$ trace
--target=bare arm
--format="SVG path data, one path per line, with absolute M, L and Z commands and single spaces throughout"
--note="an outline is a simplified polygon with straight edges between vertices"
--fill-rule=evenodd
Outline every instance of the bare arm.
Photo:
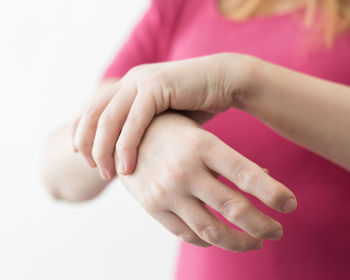
M 243 94 L 237 95 L 235 106 L 258 118 L 282 135 L 310 150 L 334 162 L 350 171 L 350 87 L 305 75 L 264 61 L 256 60 L 249 76 L 251 77 L 247 90 Z
M 191 111 L 189 116 L 201 111 L 206 119 L 231 107 L 241 109 L 258 118 L 282 135 L 310 150 L 350 170 L 350 136 L 349 132 L 350 100 L 350 87 L 323 80 L 287 69 L 250 56 L 234 53 L 221 53 L 212 55 L 179 61 L 142 65 L 132 68 L 120 81 L 121 87 L 102 111 L 97 104 L 91 108 L 97 112 L 92 114 L 93 118 L 84 118 L 78 126 L 86 127 L 82 137 L 77 136 L 77 143 L 83 146 L 88 142 L 90 148 L 83 153 L 87 159 L 92 158 L 102 172 L 102 178 L 112 178 L 116 172 L 111 150 L 117 149 L 119 174 L 131 174 L 136 166 L 137 149 L 145 130 L 155 115 L 169 109 Z M 110 174 L 105 177 L 103 173 Z
M 42 151 L 41 163 L 42 177 L 45 185 L 54 198 L 70 201 L 83 201 L 91 199 L 95 197 L 105 189 L 109 182 L 101 179 L 96 168 L 91 168 L 81 154 L 73 152 L 72 137 L 72 122 L 67 123 L 58 128 L 48 136 Z M 97 95 L 111 87 L 116 80 L 103 81 L 93 95 Z
M 203 129 L 196 123 L 183 115 L 173 112 L 165 112 L 156 117 L 149 126 L 142 143 L 135 173 L 127 176 L 119 175 L 123 184 L 150 214 L 170 231 L 187 242 L 201 246 L 215 245 L 227 250 L 238 252 L 260 249 L 262 245 L 262 239 L 280 240 L 283 234 L 282 227 L 280 223 L 260 211 L 241 193 L 218 181 L 216 175 L 220 174 L 234 183 L 243 191 L 255 196 L 268 206 L 282 213 L 293 212 L 297 206 L 296 198 L 290 190 L 269 176 L 258 166 L 225 144 L 216 137 Z M 91 168 L 81 154 L 73 152 L 71 125 L 65 125 L 49 136 L 43 151 L 43 173 L 46 185 L 56 198 L 71 201 L 81 201 L 95 198 L 109 183 L 99 178 L 97 169 Z M 206 208 L 204 202 L 224 216 L 229 222 L 241 228 L 243 232 L 235 230 L 219 220 Z M 115 152 L 112 160 L 117 161 Z

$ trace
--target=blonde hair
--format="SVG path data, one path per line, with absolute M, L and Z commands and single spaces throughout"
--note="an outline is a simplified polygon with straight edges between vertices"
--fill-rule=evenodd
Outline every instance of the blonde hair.
M 323 22 L 322 30 L 325 42 L 329 46 L 331 46 L 336 36 L 350 27 L 350 0 L 305 0 L 306 13 L 305 18 L 305 23 L 308 27 L 314 23 L 314 17 L 316 10 L 321 10 Z M 231 18 L 238 20 L 243 20 L 257 15 L 263 10 L 267 10 L 275 5 L 277 0 L 244 0 L 238 7 L 235 5 L 230 5 L 230 1 L 228 0 L 223 1 L 223 9 L 229 13 Z

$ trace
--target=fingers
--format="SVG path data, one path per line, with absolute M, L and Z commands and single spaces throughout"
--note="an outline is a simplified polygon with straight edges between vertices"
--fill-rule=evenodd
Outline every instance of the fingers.
M 272 178 L 260 167 L 237 152 L 214 136 L 213 137 L 213 142 L 203 155 L 203 160 L 208 167 L 214 171 L 227 178 L 242 190 L 255 196 L 268 206 L 280 212 L 293 212 L 297 206 L 296 198 L 290 190 L 282 184 Z
M 92 156 L 92 148 L 95 136 L 96 128 L 98 120 L 103 111 L 108 103 L 112 98 L 119 87 L 113 87 L 113 88 L 100 94 L 93 99 L 93 103 L 87 105 L 87 107 L 80 118 L 76 126 L 74 133 L 74 145 L 79 152 L 84 156 L 90 165 L 95 168 L 96 164 Z
M 133 101 L 136 94 L 136 88 L 128 86 L 130 87 L 121 87 L 109 103 L 103 112 L 98 121 L 92 152 L 95 161 L 99 169 L 100 174 L 103 179 L 108 180 L 115 176 L 115 167 L 113 155 L 116 143 Z
M 144 92 L 139 91 L 132 105 L 126 121 L 124 125 L 121 133 L 117 142 L 116 148 L 118 160 L 118 165 L 117 169 L 118 173 L 126 175 L 132 173 L 136 165 L 137 153 L 137 148 L 147 127 L 150 123 L 155 114 L 155 103 L 152 97 L 152 94 L 147 94 Z
M 267 216 L 254 207 L 246 196 L 239 192 L 227 186 L 212 176 L 208 175 L 195 188 L 191 189 L 192 194 L 221 214 L 229 221 L 237 226 L 255 238 L 260 239 L 266 239 L 279 240 L 282 236 L 282 226 L 278 222 Z
M 74 153 L 75 152 L 78 152 L 78 149 L 76 147 L 74 143 L 74 140 L 77 128 L 80 121 L 80 117 L 78 118 L 76 118 L 73 122 L 71 126 L 72 143 Z
M 204 241 L 197 236 L 176 214 L 170 212 L 166 212 L 162 211 L 163 212 L 158 212 L 154 214 L 150 214 L 168 230 L 175 235 L 182 239 L 184 242 L 193 244 L 199 246 L 204 247 L 208 247 L 211 245 L 210 244 Z
M 229 227 L 215 217 L 211 211 L 205 207 L 203 203 L 197 199 L 191 198 L 184 198 L 179 208 L 173 210 L 201 239 L 208 243 L 230 251 L 241 252 L 249 250 L 260 249 L 262 246 L 262 240 L 258 240 L 243 232 L 235 230 Z

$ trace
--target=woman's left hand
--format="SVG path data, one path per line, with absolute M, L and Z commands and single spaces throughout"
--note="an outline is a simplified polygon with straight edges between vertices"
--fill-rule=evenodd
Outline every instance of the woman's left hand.
M 114 90 L 94 97 L 81 115 L 74 136 L 74 147 L 86 157 L 91 166 L 98 166 L 102 178 L 108 180 L 115 176 L 115 170 L 113 154 L 116 148 L 118 160 L 117 172 L 125 175 L 132 173 L 136 165 L 137 155 L 137 149 L 145 130 L 152 120 L 154 116 L 169 109 L 192 111 L 199 111 L 212 114 L 223 112 L 232 106 L 236 93 L 240 93 L 244 89 L 250 57 L 244 55 L 228 53 L 223 53 L 179 61 L 140 65 L 131 69 L 121 80 L 116 83 Z

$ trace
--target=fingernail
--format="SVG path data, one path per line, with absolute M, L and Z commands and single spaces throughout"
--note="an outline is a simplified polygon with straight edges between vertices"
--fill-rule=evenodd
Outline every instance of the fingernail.
M 104 170 L 100 170 L 100 177 L 101 175 L 102 179 L 107 180 L 109 180 L 109 176 L 108 172 Z
M 91 167 L 95 167 L 96 166 L 94 161 L 90 158 L 87 159 L 87 160 L 89 164 Z
M 283 229 L 281 228 L 278 230 L 277 230 L 273 236 L 273 239 L 276 240 L 280 240 L 282 238 L 283 234 Z
M 288 199 L 284 202 L 282 206 L 282 210 L 286 212 L 291 212 L 296 209 L 297 204 L 296 200 L 294 198 L 290 198 Z
M 118 173 L 122 173 L 122 174 L 126 172 L 126 168 L 125 164 L 121 161 L 119 161 L 118 164 L 117 169 Z

